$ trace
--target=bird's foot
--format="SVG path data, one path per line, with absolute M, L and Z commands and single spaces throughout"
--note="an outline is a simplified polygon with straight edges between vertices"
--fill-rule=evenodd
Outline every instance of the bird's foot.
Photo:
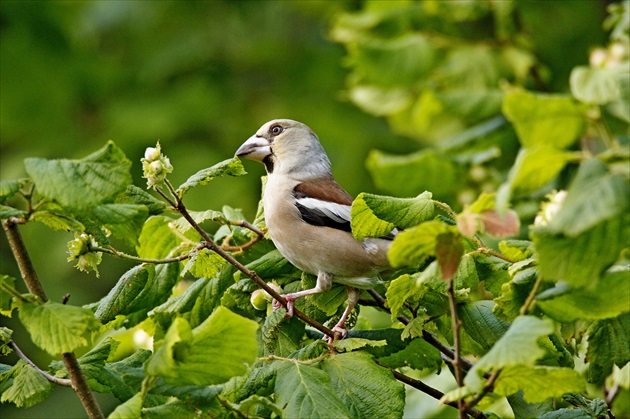
M 286 295 L 282 295 L 286 302 L 286 311 L 287 309 L 286 317 L 292 317 L 294 313 L 294 302 L 295 298 L 293 298 L 289 295 L 288 294 Z M 283 307 L 283 306 L 280 302 L 275 299 L 272 302 L 272 306 L 274 310 L 276 310 Z
M 336 325 L 331 329 L 333 333 L 333 337 L 326 335 L 324 335 L 322 339 L 326 341 L 328 344 L 332 344 L 335 340 L 340 340 L 345 339 L 348 335 L 348 331 L 341 325 Z

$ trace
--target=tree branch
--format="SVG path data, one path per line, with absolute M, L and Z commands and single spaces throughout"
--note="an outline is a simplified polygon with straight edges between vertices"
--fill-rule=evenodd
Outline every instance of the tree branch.
M 5 231 L 12 251 L 19 268 L 22 277 L 30 293 L 37 296 L 44 302 L 48 300 L 47 296 L 38 278 L 35 270 L 16 223 L 13 218 L 2 220 L 2 224 Z
M 12 339 L 7 345 L 12 348 L 17 355 L 26 362 L 45 378 L 49 381 L 56 384 L 63 386 L 70 387 L 72 386 L 71 380 L 62 378 L 56 377 L 41 369 L 22 352 L 15 342 Z
M 2 222 L 3 227 L 7 235 L 14 257 L 18 264 L 22 277 L 30 292 L 38 297 L 43 301 L 49 301 L 40 282 L 16 224 L 10 218 Z M 77 394 L 83 405 L 90 419 L 100 419 L 105 417 L 96 401 L 92 392 L 74 354 L 65 352 L 62 356 L 63 361 L 70 376 L 72 387 Z
M 454 289 L 454 284 L 451 277 L 448 282 L 447 292 L 452 322 L 454 350 L 455 354 L 452 363 L 457 384 L 460 389 L 463 385 L 463 377 L 460 360 L 461 358 L 460 339 L 459 330 L 461 324 L 457 317 L 457 310 Z M 459 413 L 459 418 L 464 419 L 466 415 L 464 407 L 464 403 L 460 398 L 457 402 Z
M 205 242 L 205 246 L 216 253 L 240 271 L 258 284 L 262 288 L 266 291 L 283 306 L 286 308 L 287 304 L 283 297 L 266 284 L 255 272 L 248 269 L 231 255 L 213 241 L 205 230 L 204 231 L 188 212 L 182 200 L 175 194 L 176 202 L 172 201 L 158 186 L 154 189 L 185 218 L 188 222 L 201 236 Z M 295 308 L 294 315 L 321 332 L 333 339 L 335 339 L 333 331 Z
M 451 360 L 455 358 L 455 354 L 453 350 L 441 342 L 429 332 L 423 329 L 422 334 L 422 338 L 437 349 L 443 354 L 450 358 Z M 373 297 L 376 302 L 378 307 L 390 313 L 392 312 L 386 305 L 386 301 L 379 293 L 374 290 L 368 290 L 368 293 Z M 471 362 L 464 358 L 460 357 L 460 365 L 464 368 L 468 370 L 474 366 Z M 402 323 L 408 325 L 412 321 L 405 316 L 400 315 L 396 318 Z
M 481 392 L 468 402 L 464 403 L 463 407 L 464 411 L 468 412 L 472 408 L 478 404 L 483 398 L 488 393 L 493 390 L 496 381 L 501 371 L 500 369 L 493 372 L 487 380 L 485 385 Z
M 441 391 L 429 386 L 423 382 L 405 375 L 394 369 L 385 366 L 377 362 L 376 363 L 381 366 L 390 370 L 396 379 L 410 386 L 415 388 L 428 395 L 440 401 L 444 395 Z M 474 418 L 479 419 L 487 419 L 486 415 L 482 412 L 474 408 L 470 408 L 467 413 Z M 444 402 L 444 403 L 452 407 L 458 408 L 458 405 L 456 401 Z

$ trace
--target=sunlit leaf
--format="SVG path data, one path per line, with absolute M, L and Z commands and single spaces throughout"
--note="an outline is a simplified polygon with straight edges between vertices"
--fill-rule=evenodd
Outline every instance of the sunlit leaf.
M 99 325 L 92 312 L 87 309 L 48 301 L 43 304 L 37 305 L 24 302 L 19 309 L 19 317 L 31 336 L 32 340 L 37 346 L 51 354 L 55 355 L 70 352 L 87 345 L 91 338 L 90 333 L 96 330 Z
M 244 169 L 241 162 L 238 158 L 235 157 L 218 163 L 211 167 L 201 170 L 187 179 L 188 180 L 178 187 L 176 191 L 181 198 L 190 188 L 206 185 L 215 178 L 227 175 L 232 176 L 239 176 L 244 175 L 247 173 Z
M 503 112 L 514 126 L 522 145 L 526 148 L 535 148 L 539 146 L 548 146 L 563 149 L 570 146 L 582 132 L 584 125 L 582 114 L 583 108 L 574 102 L 571 97 L 555 95 L 536 94 L 524 91 L 515 91 L 506 94 L 503 103 Z
M 353 416 L 331 386 L 329 375 L 317 367 L 288 360 L 275 363 L 277 375 L 275 383 L 275 390 L 276 404 L 282 408 L 286 417 L 333 418 L 349 418 Z
M 33 180 L 39 192 L 43 195 L 58 202 L 65 207 L 82 209 L 89 208 L 107 201 L 113 201 L 114 197 L 124 190 L 132 181 L 130 173 L 131 162 L 126 158 L 122 150 L 110 141 L 101 149 L 81 160 L 49 160 L 38 158 L 29 158 L 25 160 L 26 170 Z
M 405 394 L 403 384 L 397 381 L 390 371 L 377 365 L 369 354 L 360 351 L 336 355 L 327 359 L 322 362 L 321 367 L 329 376 L 332 388 L 350 412 L 352 417 L 398 417 L 402 416 L 405 404 Z

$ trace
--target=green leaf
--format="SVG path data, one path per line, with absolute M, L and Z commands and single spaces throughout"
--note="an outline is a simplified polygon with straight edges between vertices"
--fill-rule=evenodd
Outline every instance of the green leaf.
M 4 274 L 0 274 L 0 290 L 3 292 L 0 292 L 0 315 L 11 317 L 14 306 L 12 302 L 13 298 L 11 294 L 14 292 L 19 295 L 19 292 L 15 288 L 15 278 Z
M 537 345 L 537 340 L 541 337 L 551 334 L 554 330 L 553 323 L 549 320 L 544 320 L 531 316 L 521 316 L 516 318 L 508 330 L 474 366 L 465 377 L 464 383 L 474 391 L 479 391 L 484 386 L 481 378 L 486 372 L 520 364 L 525 365 L 533 365 L 535 361 L 544 355 L 545 351 Z
M 351 414 L 339 398 L 331 386 L 329 375 L 317 367 L 288 360 L 274 363 L 277 375 L 275 383 L 275 392 L 276 404 L 282 408 L 285 417 L 304 418 L 351 418 Z
M 579 169 L 558 212 L 550 222 L 549 227 L 553 232 L 561 232 L 570 237 L 575 237 L 603 221 L 627 212 L 630 207 L 630 188 L 628 180 L 625 176 L 610 172 L 605 164 L 596 159 L 591 159 L 584 162 Z
M 252 364 L 257 356 L 256 330 L 258 326 L 255 322 L 240 316 L 223 307 L 219 306 L 202 324 L 192 330 L 186 320 L 180 317 L 174 320 L 164 339 L 147 365 L 146 370 L 148 374 L 161 376 L 165 382 L 174 385 L 207 385 L 223 383 L 232 377 L 244 374 L 247 370 L 247 364 Z
M 358 78 L 365 83 L 388 87 L 404 85 L 414 83 L 431 69 L 437 54 L 437 50 L 433 42 L 421 33 L 410 32 L 403 35 L 384 39 L 375 37 L 360 38 L 349 50 L 349 62 L 354 68 Z
M 567 323 L 578 320 L 595 320 L 615 317 L 629 310 L 630 292 L 630 270 L 624 268 L 613 272 L 609 272 L 592 288 L 582 288 L 572 289 L 568 292 L 554 298 L 544 299 L 539 295 L 536 300 L 536 306 L 550 317 L 558 321 Z
M 572 392 L 581 392 L 585 391 L 585 382 L 577 371 L 567 368 L 559 368 L 539 366 L 533 367 L 521 365 L 512 365 L 507 367 L 502 370 L 494 386 L 494 392 L 504 396 L 513 394 L 522 389 L 525 401 L 529 403 L 537 403 L 542 402 L 549 398 L 561 397 L 564 394 Z
M 333 390 L 350 412 L 351 417 L 379 418 L 392 417 L 402 417 L 405 404 L 405 394 L 404 385 L 396 380 L 390 371 L 377 365 L 369 354 L 362 352 L 351 352 L 328 357 L 321 364 L 322 370 L 328 374 Z
M 439 191 L 441 197 L 452 196 L 458 190 L 459 181 L 455 164 L 448 158 L 431 150 L 425 150 L 410 155 L 398 156 L 390 155 L 377 150 L 372 150 L 368 156 L 366 163 L 367 168 L 371 175 L 377 188 L 392 194 L 400 196 L 415 196 L 424 191 Z
M 17 209 L 9 206 L 1 205 L 0 206 L 0 219 L 7 219 L 12 217 L 21 218 L 25 217 L 27 214 L 27 212 L 22 210 Z
M 12 346 L 9 346 L 13 332 L 14 331 L 10 329 L 2 326 L 0 329 L 0 355 L 5 356 L 13 352 Z
M 349 352 L 357 350 L 362 348 L 369 347 L 377 347 L 386 346 L 387 344 L 386 340 L 380 340 L 376 341 L 367 339 L 359 338 L 346 338 L 341 340 L 335 340 L 334 345 L 335 349 L 340 352 Z
M 97 319 L 104 323 L 114 320 L 118 314 L 129 314 L 128 306 L 138 297 L 149 281 L 152 281 L 155 274 L 155 265 L 137 265 L 123 274 L 116 284 L 110 291 L 99 303 L 94 314 Z
M 602 105 L 622 99 L 621 98 L 621 91 L 619 78 L 624 77 L 628 77 L 628 71 L 619 66 L 618 68 L 599 68 L 593 67 L 579 66 L 572 69 L 570 77 L 570 86 L 572 95 L 583 103 Z
M 188 211 L 194 221 L 199 224 L 203 223 L 205 221 L 210 220 L 218 222 L 222 224 L 228 223 L 228 220 L 222 212 L 214 210 L 208 210 L 199 212 L 195 211 Z M 178 218 L 174 224 L 175 228 L 183 233 L 185 233 L 194 227 L 183 217 Z
M 505 94 L 502 111 L 514 126 L 521 143 L 525 148 L 535 148 L 542 145 L 563 149 L 572 145 L 582 132 L 584 127 L 584 121 L 582 115 L 583 107 L 577 104 L 569 97 L 556 95 L 536 94 L 524 91 L 516 91 Z
M 522 148 L 517 156 L 516 160 L 510 171 L 509 180 L 514 190 L 525 193 L 537 190 L 548 183 L 557 176 L 567 163 L 575 158 L 575 153 L 563 151 L 549 144 L 542 144 L 526 148 Z
M 48 398 L 52 392 L 53 388 L 52 384 L 31 366 L 20 359 L 17 364 L 8 372 L 12 377 L 12 383 L 8 388 L 4 388 L 0 400 L 2 403 L 9 402 L 13 403 L 18 407 L 22 407 L 27 408 L 42 402 Z
M 396 319 L 403 305 L 408 298 L 417 293 L 418 289 L 417 288 L 416 281 L 408 274 L 404 274 L 391 282 L 386 292 L 387 303 L 390 308 L 392 321 Z
M 388 253 L 388 258 L 393 267 L 400 267 L 417 264 L 421 263 L 427 256 L 435 255 L 435 251 L 437 236 L 445 233 L 449 231 L 449 226 L 438 220 L 431 220 L 423 223 L 417 226 L 401 232 L 396 237 Z
M 482 300 L 457 305 L 458 317 L 461 321 L 464 329 L 472 339 L 478 343 L 486 350 L 490 350 L 509 328 L 509 324 L 495 317 L 492 311 L 495 305 L 492 301 Z
M 174 400 L 164 404 L 156 406 L 144 408 L 141 411 L 141 415 L 137 418 L 150 419 L 174 418 L 181 419 L 193 419 L 199 417 L 199 409 L 195 406 L 189 403 L 178 400 Z M 205 407 L 204 411 L 208 408 L 204 406 Z
M 246 267 L 251 270 L 256 272 L 263 279 L 294 278 L 298 277 L 301 275 L 300 271 L 291 264 L 278 250 L 275 249 L 266 253 L 261 257 L 247 264 Z M 240 279 L 240 270 L 237 274 Z
M 232 158 L 216 164 L 209 168 L 203 169 L 190 177 L 181 185 L 177 188 L 176 192 L 181 197 L 191 188 L 206 185 L 215 178 L 227 175 L 232 176 L 239 176 L 244 175 L 247 173 L 244 169 L 240 160 L 236 157 Z
M 62 211 L 55 211 L 43 210 L 41 211 L 36 211 L 31 215 L 30 220 L 34 221 L 41 222 L 53 230 L 72 232 L 83 232 L 85 228 L 82 223 Z
M 143 225 L 148 216 L 148 208 L 143 205 L 119 204 L 104 204 L 94 208 L 92 213 L 94 217 L 108 229 L 111 231 L 113 236 L 123 240 L 131 246 L 135 246 L 137 242 L 138 237 L 142 231 Z
M 91 332 L 96 331 L 100 325 L 90 310 L 80 307 L 65 305 L 49 301 L 43 304 L 37 305 L 24 302 L 19 309 L 19 318 L 30 334 L 33 341 L 38 347 L 54 355 L 71 352 L 88 344 Z
M 395 198 L 363 193 L 359 194 L 352 204 L 351 214 L 352 218 L 352 231 L 357 240 L 362 240 L 366 237 L 382 237 L 388 235 L 394 227 L 407 228 L 417 225 L 431 218 L 434 212 L 434 205 L 430 192 L 425 192 L 414 198 Z
M 151 195 L 145 190 L 134 185 L 128 185 L 125 191 L 116 197 L 115 203 L 118 204 L 143 205 L 147 207 L 150 215 L 158 215 L 165 211 L 167 204 Z
M 2 203 L 9 199 L 16 194 L 19 190 L 30 182 L 30 179 L 26 178 L 14 180 L 0 180 L 0 203 Z
M 416 370 L 422 370 L 439 371 L 443 362 L 440 353 L 437 349 L 421 338 L 417 338 L 410 341 L 403 349 L 386 356 L 381 357 L 377 360 L 382 364 L 391 368 L 409 367 Z
M 625 214 L 619 217 L 603 222 L 575 237 L 566 237 L 562 235 L 551 234 L 545 229 L 533 229 L 532 237 L 538 258 L 540 272 L 546 280 L 563 280 L 575 287 L 595 286 L 605 269 L 617 260 L 621 251 L 627 247 L 627 239 L 630 234 L 630 214 Z
M 150 259 L 162 259 L 168 257 L 181 242 L 181 239 L 175 235 L 169 226 L 172 219 L 164 216 L 153 216 L 146 220 L 141 232 L 138 242 L 137 252 L 139 257 Z
M 274 311 L 267 316 L 261 330 L 261 338 L 263 345 L 262 356 L 274 355 L 284 357 L 288 356 L 300 348 L 299 344 L 304 334 L 304 323 L 296 318 L 285 319 L 286 310 L 280 309 Z
M 587 359 L 590 364 L 589 373 L 589 381 L 597 383 L 607 376 L 611 373 L 613 364 L 617 365 L 619 368 L 623 368 L 630 360 L 630 348 L 628 344 L 630 341 L 630 313 L 625 313 L 617 317 L 599 321 L 593 324 L 589 329 Z
M 196 278 L 203 278 L 201 277 L 211 278 L 217 275 L 227 263 L 223 258 L 216 253 L 206 248 L 204 248 L 194 253 L 192 257 L 190 257 L 182 271 L 182 275 L 188 272 Z
M 115 410 L 108 416 L 108 419 L 123 419 L 142 418 L 142 407 L 144 402 L 143 398 L 142 393 L 138 393 L 124 403 L 117 406 Z
M 103 148 L 81 160 L 49 160 L 38 158 L 29 158 L 25 160 L 26 171 L 34 181 L 38 191 L 46 197 L 55 200 L 65 207 L 80 209 L 89 208 L 108 201 L 112 201 L 114 197 L 124 190 L 132 181 L 130 173 L 131 162 L 126 158 L 122 150 L 117 147 L 113 142 L 109 141 Z

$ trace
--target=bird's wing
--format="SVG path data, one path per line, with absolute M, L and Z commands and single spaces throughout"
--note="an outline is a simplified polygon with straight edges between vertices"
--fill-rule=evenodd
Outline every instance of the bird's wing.
M 293 195 L 295 199 L 295 204 L 299 211 L 303 220 L 312 225 L 329 227 L 351 232 L 350 218 L 351 220 L 350 212 L 353 199 L 348 193 L 331 178 L 312 180 L 300 183 L 293 190 Z

